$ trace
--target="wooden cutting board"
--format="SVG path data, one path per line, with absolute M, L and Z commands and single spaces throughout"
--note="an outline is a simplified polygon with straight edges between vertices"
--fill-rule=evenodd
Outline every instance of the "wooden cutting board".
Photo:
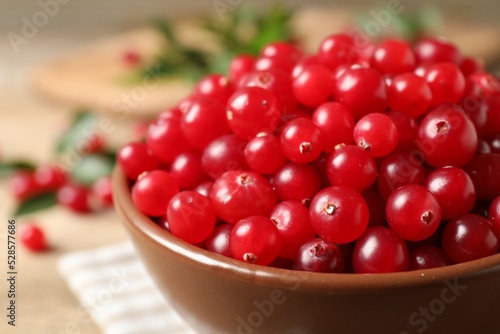
M 119 113 L 128 112 L 132 115 L 147 117 L 153 116 L 162 110 L 175 104 L 182 98 L 188 95 L 191 87 L 191 83 L 181 80 L 144 81 L 131 84 L 125 84 L 123 78 L 130 74 L 130 69 L 126 67 L 121 59 L 123 52 L 130 49 L 136 50 L 149 60 L 164 47 L 161 37 L 153 28 L 142 28 L 119 35 L 108 37 L 40 65 L 34 74 L 34 88 L 45 97 L 68 104 L 73 107 L 80 106 L 91 107 L 100 112 L 112 112 Z M 455 22 L 445 20 L 438 34 L 446 37 L 458 45 L 466 54 L 483 58 L 487 64 L 500 56 L 500 32 L 496 27 L 478 23 Z M 298 11 L 292 23 L 293 27 L 298 33 L 306 50 L 313 51 L 324 37 L 333 32 L 344 30 L 352 25 L 353 12 L 330 8 L 311 8 Z M 180 35 L 180 39 L 187 44 L 206 47 L 213 46 L 208 35 L 195 26 L 194 21 L 176 22 L 176 28 Z

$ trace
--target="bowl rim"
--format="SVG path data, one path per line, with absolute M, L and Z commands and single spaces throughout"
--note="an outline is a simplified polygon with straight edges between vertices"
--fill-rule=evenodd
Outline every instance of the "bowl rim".
M 269 286 L 277 288 L 306 291 L 348 292 L 353 291 L 365 292 L 399 288 L 408 288 L 428 285 L 443 284 L 469 277 L 487 274 L 492 271 L 500 271 L 500 253 L 473 261 L 437 268 L 422 270 L 392 273 L 366 274 L 344 273 L 317 273 L 253 265 L 214 253 L 183 241 L 159 226 L 148 217 L 137 210 L 133 204 L 129 181 L 117 164 L 113 172 L 112 179 L 114 203 L 115 208 L 129 232 L 133 231 L 150 240 L 156 247 L 165 249 L 178 260 L 197 266 L 202 270 L 214 272 L 227 278 L 253 284 Z

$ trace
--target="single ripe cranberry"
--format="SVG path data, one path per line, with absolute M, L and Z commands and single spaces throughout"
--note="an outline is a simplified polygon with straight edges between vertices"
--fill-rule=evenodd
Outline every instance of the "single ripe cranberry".
M 254 70 L 255 62 L 255 57 L 251 55 L 246 54 L 242 54 L 232 59 L 231 63 L 229 65 L 229 77 L 232 82 L 237 82 L 247 74 Z
M 440 63 L 429 65 L 426 70 L 424 77 L 432 93 L 432 105 L 437 106 L 443 103 L 458 103 L 462 97 L 465 91 L 465 78 L 457 65 L 447 62 L 449 63 Z
M 170 201 L 166 213 L 170 232 L 175 236 L 187 242 L 194 244 L 199 243 L 208 238 L 214 229 L 216 220 L 216 216 L 215 211 L 211 203 L 210 199 L 194 191 L 182 191 L 173 196 Z
M 343 105 L 337 102 L 327 102 L 317 107 L 312 115 L 311 119 L 317 126 L 321 132 L 323 144 L 323 150 L 328 153 L 330 153 L 334 151 L 336 145 L 341 144 L 352 144 L 353 140 L 354 120 L 350 111 Z
M 53 191 L 58 189 L 63 186 L 66 182 L 67 178 L 66 172 L 62 169 L 54 165 L 44 165 L 38 167 L 35 171 L 33 175 L 35 182 L 42 191 Z
M 249 171 L 230 171 L 225 173 L 216 180 L 211 191 L 211 199 L 217 215 L 224 221 L 233 225 L 240 220 L 251 215 L 256 215 L 269 216 L 277 201 L 274 191 L 268 181 L 262 175 Z
M 206 180 L 208 181 L 205 181 L 196 186 L 193 190 L 197 191 L 197 192 L 206 197 L 210 198 L 211 194 L 211 192 L 214 182 L 210 180 Z
M 237 170 L 248 170 L 244 155 L 244 150 L 248 142 L 231 133 L 227 135 L 221 136 L 210 143 L 203 152 L 201 159 L 201 164 L 204 170 L 211 178 L 216 179 L 224 173 L 228 171 Z
M 155 123 L 151 124 L 147 132 L 146 141 L 147 145 L 156 157 L 164 163 L 170 164 L 180 153 L 190 150 L 191 146 L 185 138 L 181 128 L 180 120 L 176 118 L 159 120 Z M 142 148 L 139 148 L 141 144 L 135 144 L 132 150 L 128 149 L 124 155 L 123 160 L 130 159 L 125 163 L 132 165 L 129 167 L 122 167 L 129 178 L 134 179 L 138 177 L 132 178 L 135 174 L 144 172 L 155 164 L 149 153 Z M 142 159 L 146 159 L 144 163 L 145 167 L 140 166 Z M 119 152 L 118 157 L 119 161 L 122 153 Z M 130 169 L 130 177 L 126 170 Z M 125 157 L 129 155 L 131 157 Z
M 371 67 L 383 74 L 391 75 L 395 75 L 407 72 L 412 72 L 416 66 L 416 58 L 412 47 L 405 41 L 394 39 L 389 39 L 384 41 L 376 47 L 371 57 Z
M 327 67 L 320 65 L 309 65 L 303 69 L 301 73 L 293 81 L 293 91 L 297 101 L 306 106 L 315 107 L 326 101 L 332 92 L 334 82 L 332 73 Z
M 179 192 L 179 186 L 171 174 L 165 171 L 159 170 L 147 172 L 140 176 L 132 189 L 132 198 L 135 205 L 139 211 L 148 216 L 160 217 L 166 214 L 168 205 L 173 196 Z
M 442 219 L 448 220 L 462 216 L 472 210 L 476 199 L 476 194 L 473 182 L 466 172 L 457 167 L 447 166 L 433 171 L 428 175 L 423 185 L 431 191 L 439 202 L 442 212 Z
M 227 110 L 227 117 L 230 129 L 238 136 L 243 139 L 248 140 L 252 138 L 257 134 L 261 132 L 273 132 L 279 125 L 282 112 L 282 108 L 278 100 L 270 91 L 260 87 L 246 87 L 237 90 L 231 97 L 228 103 Z
M 319 46 L 318 54 L 318 58 L 321 63 L 333 70 L 342 65 L 355 63 L 358 59 L 358 51 L 354 44 L 355 44 L 353 36 L 346 34 L 334 34 L 325 38 Z
M 444 267 L 453 264 L 446 253 L 440 248 L 435 246 L 429 245 L 424 245 L 415 249 L 410 253 L 409 266 L 409 271 L 429 269 L 433 268 Z
M 481 216 L 473 214 L 467 214 L 467 215 L 454 219 L 447 224 L 443 232 L 442 239 L 442 246 L 444 250 L 454 263 L 460 263 L 482 258 L 498 253 L 499 249 L 499 241 L 497 237 L 494 233 L 490 222 L 485 218 Z
M 412 117 L 417 117 L 425 113 L 430 106 L 432 101 L 432 95 L 430 87 L 424 79 L 412 73 L 405 73 L 397 76 L 392 79 L 392 83 L 388 90 L 388 99 L 389 105 L 392 110 L 401 112 L 407 114 Z
M 359 238 L 356 242 L 353 254 L 353 269 L 355 273 L 381 273 L 400 272 L 407 271 L 409 267 L 409 253 L 406 245 L 403 239 L 391 229 L 380 226 L 375 226 L 367 229 Z
M 476 192 L 477 199 L 481 200 L 490 201 L 500 195 L 500 154 L 483 154 L 475 156 L 464 168 L 473 181 Z
M 343 104 L 351 111 L 354 118 L 358 119 L 369 113 L 379 113 L 384 112 L 388 104 L 386 83 L 380 73 L 373 69 L 369 68 L 351 68 L 345 70 L 335 83 L 334 92 L 334 96 L 335 100 Z
M 344 258 L 339 248 L 334 243 L 325 241 L 319 237 L 303 244 L 298 251 L 292 269 L 304 271 L 328 273 L 344 273 Z
M 285 157 L 294 162 L 299 163 L 308 163 L 318 158 L 322 151 L 322 142 L 321 131 L 310 119 L 304 118 L 297 118 L 286 124 L 280 135 L 281 147 Z
M 283 258 L 294 259 L 300 247 L 308 241 L 314 238 L 316 234 L 310 223 L 309 216 L 309 210 L 302 203 L 295 201 L 284 201 L 276 205 L 270 215 L 270 219 L 276 224 L 280 234 L 282 242 L 282 246 L 278 256 Z
M 233 228 L 230 237 L 230 248 L 234 258 L 246 262 L 261 265 L 269 265 L 274 261 L 281 248 L 281 238 L 277 227 L 270 219 L 262 216 L 250 216 L 238 221 Z
M 105 207 L 110 207 L 113 205 L 113 201 L 112 182 L 110 177 L 106 176 L 94 182 L 92 186 L 92 194 L 97 200 L 100 206 Z
M 170 166 L 170 173 L 177 183 L 181 189 L 191 189 L 195 187 L 203 181 L 208 178 L 208 176 L 202 166 L 201 157 L 200 153 L 194 152 L 184 152 L 177 156 Z
M 209 237 L 205 240 L 205 249 L 212 252 L 223 255 L 227 257 L 232 257 L 230 246 L 230 235 L 234 225 L 227 224 L 223 224 L 215 228 Z
M 89 213 L 92 209 L 89 201 L 89 197 L 90 192 L 88 188 L 82 185 L 68 183 L 59 189 L 56 194 L 57 201 L 60 205 L 69 209 L 74 212 L 79 213 Z
M 493 75 L 487 72 L 481 71 L 472 74 L 466 77 L 466 87 L 464 97 L 475 98 L 479 100 L 483 100 L 487 97 L 495 95 L 500 92 L 500 81 Z
M 126 50 L 122 55 L 122 59 L 125 65 L 129 66 L 130 67 L 134 67 L 138 65 L 142 60 L 142 56 L 137 52 L 133 50 Z
M 15 199 L 22 202 L 40 193 L 41 189 L 38 184 L 35 180 L 34 175 L 32 171 L 23 170 L 19 170 L 14 173 L 11 178 L 9 184 L 10 192 Z
M 226 117 L 225 105 L 222 103 L 216 100 L 208 98 L 195 98 L 187 110 L 182 116 L 181 123 L 182 132 L 189 143 L 197 149 L 202 150 L 212 141 L 220 136 L 229 132 L 228 123 Z
M 450 43 L 443 39 L 439 38 L 424 38 L 416 43 L 415 48 L 415 53 L 419 64 L 450 62 L 460 66 L 462 59 L 462 57 L 458 50 L 456 46 Z
M 432 235 L 438 229 L 441 219 L 441 209 L 439 203 L 433 194 L 426 188 L 420 185 L 410 184 L 401 187 L 395 190 L 388 199 L 386 205 L 386 215 L 389 226 L 400 236 L 406 240 L 413 241 L 417 241 L 425 239 Z
M 418 150 L 417 149 L 416 140 L 419 126 L 417 122 L 414 118 L 409 115 L 405 113 L 391 110 L 386 113 L 385 115 L 390 118 L 396 127 L 398 134 L 398 143 L 396 147 L 393 152 L 404 152 L 406 153 Z
M 492 224 L 493 229 L 497 237 L 500 239 L 500 196 L 497 196 L 491 203 L 488 212 L 488 218 L 489 220 Z
M 281 150 L 281 146 L 279 138 L 271 134 L 265 133 L 261 133 L 249 141 L 244 150 L 244 154 L 245 160 L 249 167 L 254 171 L 261 174 L 272 174 L 274 173 L 284 166 L 287 160 L 282 151 Z
M 425 178 L 425 171 L 420 161 L 410 154 L 406 153 L 401 154 L 394 154 L 387 157 L 383 162 L 379 169 L 378 186 L 380 193 L 386 201 L 392 193 L 397 189 L 402 186 L 410 184 L 422 184 Z
M 477 133 L 473 124 L 464 112 L 457 106 L 445 105 L 429 112 L 422 121 L 420 125 L 417 137 L 417 144 L 425 159 L 429 164 L 436 168 L 451 165 L 458 167 L 463 166 L 473 158 L 475 154 L 477 146 Z
M 273 184 L 276 194 L 280 200 L 286 201 L 291 200 L 300 202 L 305 205 L 309 205 L 311 200 L 321 187 L 320 177 L 317 172 L 312 166 L 305 164 L 288 163 L 275 173 L 273 180 Z
M 22 229 L 20 237 L 22 245 L 30 251 L 35 252 L 42 252 L 46 250 L 48 246 L 46 240 L 43 230 L 39 227 L 33 224 L 29 224 Z
M 474 73 L 479 72 L 484 70 L 484 64 L 482 60 L 478 58 L 470 57 L 464 57 L 460 66 L 460 68 L 465 77 L 466 76 L 467 76 Z
M 223 75 L 217 74 L 210 74 L 199 81 L 194 88 L 193 95 L 196 97 L 205 97 L 210 98 L 216 100 L 225 105 L 232 94 L 233 90 L 227 79 Z
M 390 118 L 384 114 L 378 113 L 371 113 L 361 118 L 355 125 L 353 134 L 355 142 L 362 148 L 370 153 L 374 157 L 382 157 L 388 155 L 394 150 L 398 143 L 398 130 Z
M 361 192 L 367 189 L 375 182 L 377 175 L 377 167 L 374 159 L 369 153 L 358 146 L 352 145 L 339 145 L 332 153 L 328 159 L 326 167 L 326 172 L 331 185 L 340 186 L 347 186 Z
M 280 104 L 283 109 L 283 113 L 286 114 L 291 113 L 296 110 L 297 105 L 297 101 L 294 96 L 292 86 L 292 80 L 289 74 L 279 69 L 270 69 L 263 71 L 253 71 L 246 75 L 241 81 L 239 85 L 240 88 L 247 87 L 260 87 L 269 91 L 277 98 Z
M 143 143 L 135 142 L 137 143 L 130 143 L 123 146 L 117 151 L 117 161 L 122 170 L 129 180 L 136 180 L 139 175 L 145 172 L 157 169 L 159 166 L 159 161 L 153 153 L 153 150 Z M 156 143 L 153 144 L 150 140 L 149 144 L 152 144 L 155 148 L 159 149 L 159 145 L 161 140 L 157 142 L 152 138 L 150 139 Z M 163 155 L 168 160 L 172 159 L 169 152 L 168 154 Z M 156 131 L 152 129 L 150 133 L 154 132 Z M 164 152 L 163 147 L 160 151 Z
M 335 186 L 331 186 L 318 192 L 313 199 L 309 208 L 311 225 L 318 235 L 327 241 L 338 243 L 348 243 L 355 240 L 364 232 L 368 225 L 369 215 L 368 207 L 362 196 L 352 188 Z

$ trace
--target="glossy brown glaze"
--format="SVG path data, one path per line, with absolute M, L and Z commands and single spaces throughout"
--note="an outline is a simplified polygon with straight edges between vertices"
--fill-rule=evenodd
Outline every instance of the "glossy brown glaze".
M 133 241 L 147 269 L 163 293 L 186 321 L 199 333 L 259 334 L 322 334 L 403 334 L 407 333 L 448 334 L 500 334 L 500 319 L 496 315 L 500 309 L 500 254 L 467 263 L 436 269 L 401 273 L 368 275 L 350 274 L 323 274 L 302 272 L 251 265 L 215 254 L 186 243 L 176 238 L 136 210 L 132 203 L 128 182 L 118 168 L 114 173 L 113 179 L 115 206 Z

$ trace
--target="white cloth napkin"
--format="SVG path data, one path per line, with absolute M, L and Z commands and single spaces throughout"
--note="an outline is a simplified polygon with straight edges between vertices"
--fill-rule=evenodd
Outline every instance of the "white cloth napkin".
M 82 317 L 91 317 L 104 334 L 196 334 L 183 321 L 160 293 L 147 273 L 130 242 L 126 242 L 115 245 L 89 250 L 66 254 L 59 259 L 58 264 L 59 271 L 80 303 L 80 309 Z

